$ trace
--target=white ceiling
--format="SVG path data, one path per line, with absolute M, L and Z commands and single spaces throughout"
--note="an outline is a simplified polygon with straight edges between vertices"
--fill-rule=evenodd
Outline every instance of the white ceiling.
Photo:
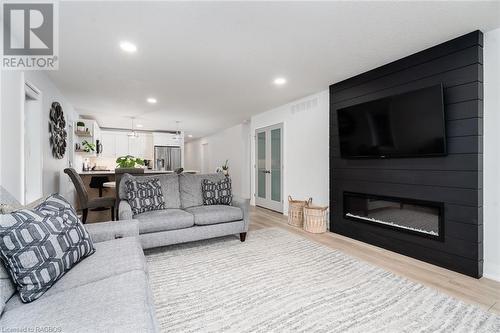
M 477 29 L 485 32 L 500 26 L 500 2 L 232 2 L 60 2 L 60 70 L 48 73 L 80 114 L 94 117 L 104 127 L 130 127 L 132 115 L 148 130 L 173 130 L 177 119 L 181 122 L 182 129 L 198 138 L 239 123 L 253 115 L 327 88 L 331 84 Z M 139 49 L 135 54 L 126 54 L 118 47 L 121 40 L 133 41 Z M 288 83 L 280 88 L 271 83 L 276 76 L 287 77 Z M 150 96 L 157 98 L 157 105 L 148 105 L 145 100 Z

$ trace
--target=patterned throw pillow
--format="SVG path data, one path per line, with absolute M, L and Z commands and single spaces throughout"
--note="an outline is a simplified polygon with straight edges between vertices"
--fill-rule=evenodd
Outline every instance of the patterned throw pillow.
M 207 179 L 203 179 L 202 182 L 202 190 L 203 204 L 206 205 L 215 205 L 218 203 L 217 198 L 217 184 Z
M 135 180 L 130 180 L 126 181 L 126 198 L 132 209 L 134 215 L 150 211 L 165 209 L 165 204 L 160 182 L 158 178 L 154 178 L 141 181 Z
M 30 302 L 40 297 L 58 280 L 68 271 L 81 260 L 95 252 L 92 240 L 83 225 L 79 220 L 73 207 L 60 195 L 55 194 L 32 210 L 26 209 L 21 209 L 9 214 L 0 215 L 0 257 L 13 278 L 23 302 Z
M 226 178 L 218 182 L 213 182 L 205 178 L 202 182 L 202 188 L 203 204 L 206 205 L 232 205 L 232 197 L 231 178 Z

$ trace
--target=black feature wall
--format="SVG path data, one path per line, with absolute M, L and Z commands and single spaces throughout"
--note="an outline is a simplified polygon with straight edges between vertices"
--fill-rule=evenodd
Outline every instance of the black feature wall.
M 330 217 L 330 230 L 334 232 L 478 278 L 482 276 L 483 250 L 482 196 L 483 74 L 483 35 L 479 30 L 380 67 L 330 86 L 330 206 L 332 210 Z M 336 110 L 345 107 L 433 85 L 443 83 L 445 109 L 448 156 L 439 157 L 379 159 L 340 159 Z M 343 193 L 347 191 L 444 203 L 444 237 L 442 241 L 422 237 L 374 225 L 347 220 L 343 216 Z

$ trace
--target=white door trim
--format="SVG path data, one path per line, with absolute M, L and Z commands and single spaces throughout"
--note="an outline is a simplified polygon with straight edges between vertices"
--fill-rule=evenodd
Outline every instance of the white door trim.
M 284 152 L 283 148 L 284 144 L 284 124 L 282 123 L 272 125 L 255 129 L 255 163 L 254 167 L 255 179 L 255 192 L 254 197 L 255 201 L 255 205 L 276 211 L 282 213 L 284 204 L 284 195 L 283 191 L 284 185 L 284 179 L 283 175 L 284 165 Z M 271 177 L 269 177 L 270 173 L 267 174 L 266 179 L 266 199 L 258 197 L 258 176 L 259 172 L 258 163 L 258 134 L 264 132 L 266 133 L 266 141 L 265 145 L 266 153 L 266 162 L 265 169 L 270 172 L 272 171 L 271 150 L 271 131 L 275 129 L 280 129 L 280 163 L 281 161 L 280 170 L 280 195 L 280 200 L 279 202 L 271 200 Z

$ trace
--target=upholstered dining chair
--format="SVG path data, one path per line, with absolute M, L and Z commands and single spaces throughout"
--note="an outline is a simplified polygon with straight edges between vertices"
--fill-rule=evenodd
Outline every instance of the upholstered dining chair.
M 100 207 L 110 208 L 111 212 L 111 220 L 114 220 L 115 212 L 115 197 L 101 197 L 89 199 L 87 191 L 83 182 L 81 178 L 74 168 L 67 168 L 63 170 L 69 176 L 73 183 L 77 192 L 78 197 L 81 209 L 83 214 L 82 218 L 82 222 L 86 223 L 88 212 L 88 210 Z

